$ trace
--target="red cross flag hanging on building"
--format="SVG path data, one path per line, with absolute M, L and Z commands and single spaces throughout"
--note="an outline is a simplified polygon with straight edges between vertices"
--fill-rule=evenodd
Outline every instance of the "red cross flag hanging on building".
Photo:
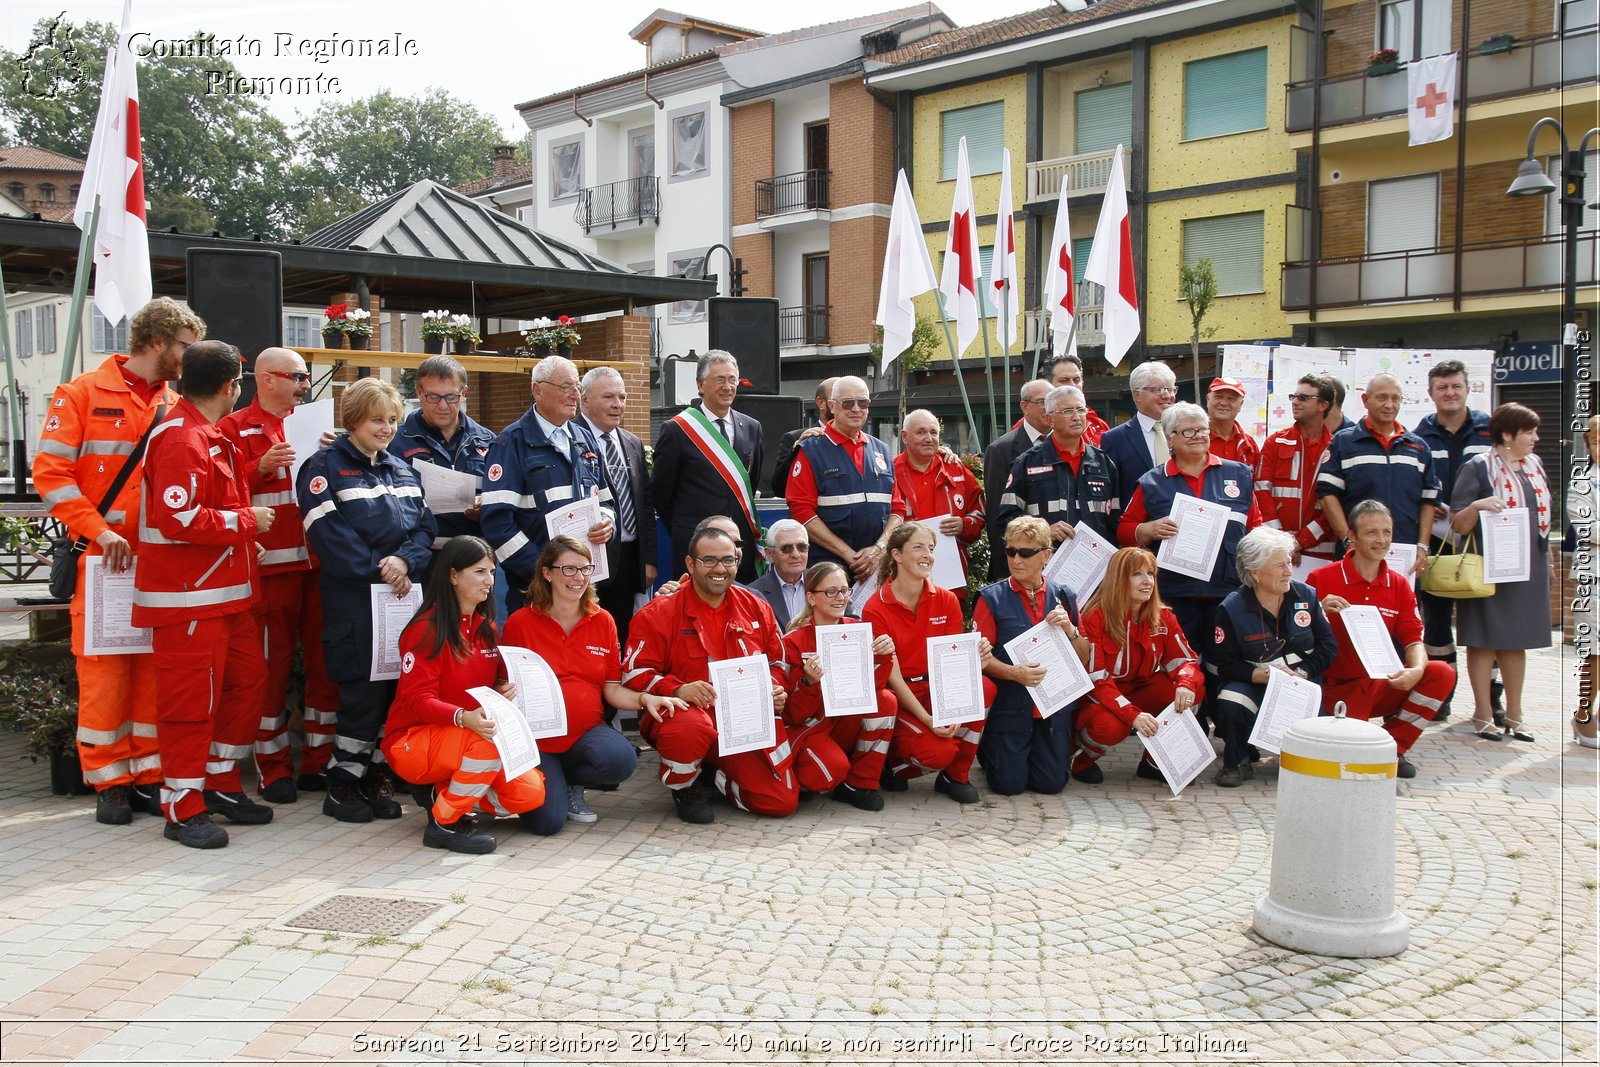
M 1411 62 L 1407 67 L 1408 97 L 1409 145 L 1416 146 L 1449 139 L 1453 133 L 1453 111 L 1457 90 L 1457 57 L 1454 52 Z

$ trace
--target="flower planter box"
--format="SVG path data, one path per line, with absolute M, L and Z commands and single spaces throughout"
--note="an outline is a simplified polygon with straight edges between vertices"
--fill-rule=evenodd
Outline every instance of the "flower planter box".
M 1376 77 L 1395 73 L 1400 69 L 1400 65 L 1398 61 L 1389 61 L 1391 62 L 1376 63 L 1370 64 L 1365 74 L 1369 77 Z

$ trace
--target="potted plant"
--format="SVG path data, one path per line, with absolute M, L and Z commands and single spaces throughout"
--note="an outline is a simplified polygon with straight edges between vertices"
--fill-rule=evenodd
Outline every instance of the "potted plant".
M 532 348 L 535 355 L 541 357 L 551 354 L 552 349 L 557 355 L 570 356 L 574 346 L 581 341 L 581 336 L 575 327 L 575 320 L 564 314 L 555 319 L 545 317 L 534 320 L 531 327 L 524 335 L 525 342 Z
M 1504 54 L 1512 51 L 1515 43 L 1515 37 L 1508 33 L 1503 33 L 1491 37 L 1482 42 L 1479 47 L 1480 55 Z
M 1399 69 L 1398 54 L 1397 48 L 1385 47 L 1376 50 L 1369 54 L 1367 76 L 1372 77 L 1394 73 Z
M 324 348 L 332 349 L 342 348 L 348 320 L 349 305 L 345 302 L 328 305 L 324 312 L 325 322 L 321 330 Z
M 84 784 L 75 741 L 77 725 L 76 677 L 69 645 L 54 643 L 27 643 L 0 649 L 0 727 L 25 735 L 31 760 L 37 762 L 41 756 L 49 760 L 53 793 L 81 796 L 92 791 Z
M 446 342 L 455 337 L 453 317 L 446 309 L 423 312 L 421 332 L 423 339 L 423 351 L 428 354 L 442 354 Z
M 469 315 L 454 315 L 451 320 L 451 335 L 454 340 L 454 350 L 456 354 L 470 354 L 482 340 L 473 326 Z
M 352 307 L 347 310 L 345 331 L 352 350 L 368 350 L 372 329 L 371 315 L 366 309 L 359 307 Z

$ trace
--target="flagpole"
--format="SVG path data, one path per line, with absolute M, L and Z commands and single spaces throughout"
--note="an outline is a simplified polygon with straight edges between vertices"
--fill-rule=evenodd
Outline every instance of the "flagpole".
M 954 340 L 946 313 L 943 291 L 936 287 L 934 289 L 938 310 L 952 358 L 952 364 L 966 417 L 976 440 L 979 429 L 971 408 L 970 402 Z
M 1010 401 L 1009 346 L 1008 346 L 1002 357 L 1003 363 L 1003 390 L 1002 395 L 1008 405 Z M 1008 299 L 1010 287 L 1009 285 L 1001 289 L 1001 323 L 1009 322 L 1008 313 Z M 994 428 L 998 437 L 999 423 L 995 422 Z M 1006 415 L 1009 417 L 1009 410 Z
M 981 323 L 980 333 L 983 343 L 986 390 L 988 395 L 988 409 L 991 432 L 997 429 L 998 424 L 993 389 L 992 359 L 989 338 L 988 323 Z M 1000 323 L 997 319 L 995 327 L 1000 328 Z
M 77 261 L 72 302 L 66 329 L 65 346 L 60 384 L 66 384 L 72 380 L 74 366 L 81 329 L 82 313 L 87 292 L 89 275 L 92 263 L 92 250 L 100 213 L 100 201 L 97 195 L 88 228 L 82 231 Z

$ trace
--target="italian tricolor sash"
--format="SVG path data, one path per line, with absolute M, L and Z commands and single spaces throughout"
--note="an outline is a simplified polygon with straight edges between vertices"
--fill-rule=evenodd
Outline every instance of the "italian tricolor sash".
M 729 486 L 738 501 L 753 532 L 759 538 L 762 532 L 754 505 L 754 493 L 748 472 L 736 452 L 699 407 L 688 407 L 672 419 Z

